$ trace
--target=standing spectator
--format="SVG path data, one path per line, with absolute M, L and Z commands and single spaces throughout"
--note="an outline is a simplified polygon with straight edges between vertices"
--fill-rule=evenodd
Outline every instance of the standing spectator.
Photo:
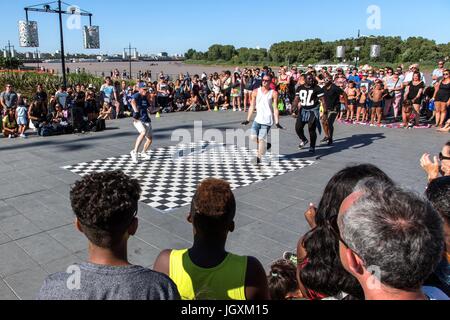
M 388 70 L 388 76 L 385 80 L 385 87 L 388 91 L 388 95 L 386 96 L 384 110 L 384 117 L 389 116 L 392 106 L 394 111 L 394 121 L 397 121 L 400 109 L 400 106 L 402 98 L 403 84 L 400 78 L 398 73 L 396 72 L 392 74 L 392 70 L 390 67 Z
M 359 183 L 352 194 L 343 201 L 337 219 L 331 222 L 330 226 L 340 243 L 340 258 L 345 269 L 357 279 L 363 289 L 366 300 L 449 300 L 440 289 L 422 286 L 436 268 L 441 260 L 444 248 L 444 236 L 442 219 L 427 201 L 411 192 L 373 180 L 366 180 Z
M 168 107 L 170 91 L 165 76 L 161 73 L 157 87 L 157 104 L 160 111 L 166 110 Z
M 404 80 L 405 76 L 403 71 L 403 67 L 402 66 L 398 66 L 396 69 L 396 71 L 399 75 L 399 76 L 401 83 L 404 83 Z
M 71 204 L 76 217 L 76 228 L 86 236 L 89 242 L 89 255 L 88 262 L 72 266 L 79 270 L 80 279 L 79 288 L 71 290 L 67 285 L 70 280 L 71 273 L 57 273 L 47 277 L 38 295 L 38 300 L 167 300 L 180 299 L 175 284 L 168 277 L 144 267 L 133 265 L 128 261 L 127 250 L 129 238 L 135 235 L 138 228 L 137 212 L 141 189 L 137 181 L 128 177 L 122 172 L 115 171 L 89 175 L 78 181 L 72 189 L 70 195 Z
M 233 74 L 232 83 L 232 87 L 231 91 L 230 96 L 232 100 L 232 108 L 235 113 L 238 109 L 241 113 L 242 110 L 241 105 L 241 103 L 242 83 L 240 75 L 237 71 Z
M 420 72 L 417 71 L 413 72 L 412 80 L 407 84 L 406 89 L 404 95 L 404 100 L 410 100 L 413 105 L 413 109 L 415 120 L 415 124 L 419 126 L 420 114 L 420 110 L 422 102 L 423 94 L 425 88 L 425 84 L 421 79 Z
M 450 196 L 450 176 L 434 179 L 428 186 L 426 193 L 427 198 L 431 203 L 437 212 L 440 214 L 444 221 L 445 245 L 446 249 L 440 264 L 438 266 L 431 278 L 427 280 L 427 284 L 435 286 L 442 290 L 448 297 L 450 294 Z
M 17 118 L 17 123 L 19 127 L 19 131 L 18 132 L 20 137 L 22 138 L 26 138 L 25 132 L 28 126 L 28 112 L 26 104 L 25 98 L 19 95 L 18 104 L 16 112 Z
M 104 84 L 101 86 L 100 91 L 102 98 L 103 103 L 107 103 L 111 106 L 113 111 L 117 111 L 115 108 L 115 102 L 118 101 L 118 95 L 115 87 L 113 84 L 111 77 L 106 77 L 105 80 Z M 113 115 L 113 118 L 117 118 L 118 116 L 117 112 Z
M 222 107 L 222 110 L 228 110 L 230 101 L 230 99 L 232 84 L 231 72 L 226 70 L 223 74 L 222 80 L 221 82 L 222 86 L 221 91 L 223 97 L 225 101 Z
M 347 80 L 350 81 L 348 82 L 353 81 L 355 83 L 355 87 L 358 89 L 361 81 L 361 79 L 357 73 L 358 73 L 358 69 L 353 67 L 351 75 L 350 74 Z
M 375 121 L 377 121 L 377 125 L 381 127 L 382 113 L 382 103 L 384 99 L 387 95 L 387 90 L 383 89 L 383 84 L 381 80 L 377 80 L 375 83 L 375 87 L 370 91 L 369 96 L 373 104 L 371 108 L 371 126 L 375 126 Z
M 72 111 L 73 121 L 73 125 L 75 132 L 80 132 L 84 133 L 86 128 L 85 129 L 84 112 L 86 99 L 86 95 L 85 92 L 81 91 L 81 87 L 78 83 L 75 88 L 75 92 L 73 97 L 73 101 L 74 103 Z
M 446 68 L 443 72 L 443 79 L 436 82 L 435 87 L 435 92 L 433 98 L 435 106 L 436 127 L 443 127 L 445 121 L 447 116 L 447 109 L 450 105 L 450 70 Z
M 414 64 L 410 66 L 409 70 L 410 70 L 405 76 L 404 81 L 405 85 L 406 85 L 412 81 L 413 81 L 414 73 L 418 72 L 420 76 L 420 80 L 425 84 L 426 84 L 426 80 L 424 75 L 421 71 L 420 73 L 419 65 L 418 64 Z
M 67 98 L 69 95 L 67 92 L 66 87 L 64 86 L 60 86 L 58 91 L 55 94 L 55 98 L 57 99 L 57 103 L 59 103 L 65 110 L 67 107 Z
M 170 276 L 177 286 L 183 300 L 200 300 L 204 299 L 215 300 L 269 300 L 268 286 L 265 272 L 261 264 L 256 258 L 236 255 L 228 252 L 225 249 L 228 233 L 233 232 L 235 228 L 234 220 L 236 211 L 236 204 L 234 196 L 228 183 L 221 180 L 211 178 L 203 181 L 198 187 L 192 202 L 188 220 L 193 225 L 194 233 L 194 242 L 192 248 L 181 250 L 165 250 L 161 252 L 155 263 L 155 270 Z
M 438 68 L 433 71 L 432 74 L 432 84 L 433 86 L 437 83 L 441 81 L 444 77 L 443 72 L 444 74 L 444 65 L 445 65 L 444 61 L 440 60 L 438 63 Z
M 217 72 L 215 72 L 213 78 L 213 85 L 214 101 L 216 106 L 218 107 L 221 96 L 221 92 L 222 82 Z
M 247 70 L 242 79 L 243 80 L 244 94 L 243 98 L 244 98 L 243 104 L 244 106 L 244 112 L 248 112 L 246 111 L 250 108 L 251 102 L 253 89 L 254 83 L 254 77 L 252 72 L 249 68 L 249 70 Z
M 2 118 L 3 136 L 9 138 L 16 138 L 19 134 L 19 128 L 17 124 L 15 112 L 15 108 L 8 108 L 7 111 L 8 113 Z
M 8 110 L 17 106 L 18 95 L 14 92 L 13 87 L 12 85 L 8 84 L 7 83 L 5 90 L 5 91 L 0 94 L 0 102 L 3 109 L 3 115 L 7 115 L 8 114 Z

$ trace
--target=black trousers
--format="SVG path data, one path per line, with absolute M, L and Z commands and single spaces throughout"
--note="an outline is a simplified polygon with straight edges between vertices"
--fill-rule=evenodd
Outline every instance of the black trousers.
M 329 136 L 330 139 L 333 140 L 334 134 L 334 124 L 337 117 L 338 113 L 333 111 L 334 112 L 329 112 L 328 116 L 328 120 Z
M 311 116 L 309 120 L 309 122 L 303 122 L 300 116 L 297 118 L 296 127 L 296 132 L 298 136 L 302 141 L 306 142 L 308 140 L 307 139 L 304 133 L 304 128 L 307 124 L 308 126 L 309 133 L 310 139 L 310 145 L 311 149 L 316 147 L 317 137 L 317 122 L 314 114 L 311 114 Z

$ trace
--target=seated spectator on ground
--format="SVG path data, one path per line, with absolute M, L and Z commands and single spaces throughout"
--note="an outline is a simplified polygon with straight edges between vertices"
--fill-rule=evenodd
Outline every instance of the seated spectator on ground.
M 8 113 L 3 117 L 2 122 L 2 130 L 4 137 L 11 138 L 15 138 L 19 136 L 19 127 L 16 120 L 15 108 L 11 108 L 7 109 Z
M 235 227 L 234 220 L 236 209 L 236 204 L 234 196 L 228 183 L 224 181 L 210 178 L 205 180 L 199 185 L 192 201 L 190 212 L 187 219 L 193 225 L 194 241 L 192 248 L 181 250 L 165 250 L 161 252 L 155 263 L 154 270 L 167 274 L 176 284 L 183 300 L 269 300 L 269 294 L 267 280 L 264 269 L 259 261 L 252 257 L 240 256 L 227 252 L 225 248 L 228 233 L 233 232 Z
M 356 278 L 363 289 L 366 300 L 448 300 L 447 296 L 440 290 L 434 287 L 422 287 L 426 280 L 435 270 L 442 258 L 444 247 L 444 235 L 442 219 L 428 201 L 413 193 L 394 186 L 371 179 L 367 179 L 359 183 L 352 194 L 343 201 L 337 219 L 330 221 L 330 229 L 334 232 L 340 243 L 340 257 L 344 268 Z
M 86 100 L 84 104 L 84 116 L 87 117 L 88 121 L 95 121 L 98 116 L 97 104 L 94 93 L 92 91 L 88 91 L 86 95 Z
M 337 217 L 342 201 L 352 193 L 353 189 L 360 180 L 371 177 L 389 184 L 393 184 L 392 180 L 381 170 L 370 164 L 357 165 L 359 166 L 348 167 L 335 174 L 327 184 L 317 209 L 312 204 L 305 214 L 306 218 L 312 230 L 299 240 L 297 248 L 298 270 L 298 281 L 304 297 L 313 300 L 323 299 L 329 297 L 336 297 L 336 299 L 360 299 L 364 298 L 362 288 L 358 283 L 343 267 L 339 258 L 339 242 L 329 228 L 329 221 Z
M 73 277 L 74 273 L 57 273 L 49 276 L 45 281 L 38 296 L 38 300 L 165 300 L 180 299 L 176 286 L 167 276 L 140 266 L 132 265 L 127 259 L 127 244 L 130 237 L 135 235 L 138 228 L 137 212 L 141 189 L 137 181 L 130 178 L 120 171 L 99 173 L 86 176 L 75 184 L 71 191 L 70 197 L 73 210 L 76 216 L 76 228 L 86 236 L 89 242 L 89 255 L 88 262 L 72 266 L 72 270 L 78 270 L 80 278 L 76 290 L 68 288 L 69 277 Z
M 28 118 L 33 125 L 39 133 L 39 129 L 47 122 L 47 111 L 43 103 L 38 101 L 33 101 L 30 106 L 28 112 Z
M 422 156 L 420 160 L 420 164 L 424 171 L 427 173 L 429 182 L 439 177 L 440 175 L 445 176 L 450 176 L 450 140 L 444 146 L 439 156 L 433 156 L 433 162 L 430 158 L 430 154 L 426 153 Z
M 444 292 L 448 296 L 450 296 L 450 176 L 435 179 L 430 183 L 426 191 L 426 195 L 436 211 L 440 214 L 444 221 L 445 244 L 446 248 L 443 258 L 432 276 L 427 280 L 426 285 L 436 286 Z
M 112 114 L 112 108 L 108 103 L 104 103 L 103 106 L 102 110 L 100 111 L 98 119 L 109 120 L 111 120 Z
M 280 259 L 271 265 L 268 277 L 267 276 L 270 295 L 272 300 L 293 300 L 303 298 L 302 294 L 299 288 L 296 276 L 297 267 L 292 261 L 284 259 Z

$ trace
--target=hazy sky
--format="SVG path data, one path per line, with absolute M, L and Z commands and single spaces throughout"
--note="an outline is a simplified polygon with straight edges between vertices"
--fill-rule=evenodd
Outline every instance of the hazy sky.
M 109 0 L 74 0 L 73 4 L 94 13 L 93 24 L 100 26 L 102 50 L 84 51 L 81 30 L 69 30 L 65 25 L 66 52 L 120 53 L 129 42 L 142 53 L 156 53 L 167 50 L 170 54 L 183 53 L 190 48 L 205 50 L 214 43 L 231 44 L 237 47 L 267 47 L 276 42 L 320 38 L 324 40 L 334 40 L 349 37 L 356 37 L 358 28 L 365 35 L 383 35 L 407 37 L 412 36 L 421 36 L 436 40 L 439 43 L 450 42 L 450 0 L 359 0 L 335 1 L 329 0 L 315 1 L 293 0 L 238 0 L 216 1 L 209 0 L 131 1 Z M 17 21 L 25 18 L 23 7 L 46 1 L 18 0 L 12 1 L 0 0 L 0 7 L 2 14 L 0 21 L 0 46 L 4 47 L 9 39 L 20 51 L 32 51 L 26 48 L 18 48 Z M 57 14 L 30 13 L 30 20 L 36 20 L 39 26 L 40 50 L 45 52 L 59 50 L 59 31 Z M 376 27 L 378 22 L 380 29 L 368 29 L 367 20 L 373 16 L 366 11 L 371 4 L 380 8 L 380 20 L 369 19 Z M 82 25 L 88 24 L 88 18 L 82 18 Z

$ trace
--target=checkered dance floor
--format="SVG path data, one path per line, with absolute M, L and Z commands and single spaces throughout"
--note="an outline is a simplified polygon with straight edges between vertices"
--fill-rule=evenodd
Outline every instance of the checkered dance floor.
M 131 156 L 127 155 L 68 166 L 63 168 L 81 176 L 96 172 L 120 170 L 138 180 L 143 191 L 141 201 L 151 207 L 160 211 L 170 211 L 190 204 L 198 184 L 206 178 L 213 177 L 223 179 L 229 182 L 233 190 L 278 176 L 312 165 L 315 162 L 281 155 L 274 156 L 269 154 L 270 163 L 259 165 L 254 164 L 255 152 L 243 147 L 205 142 L 200 142 L 185 146 L 177 146 L 163 147 L 151 151 L 151 160 L 135 164 L 131 160 Z

